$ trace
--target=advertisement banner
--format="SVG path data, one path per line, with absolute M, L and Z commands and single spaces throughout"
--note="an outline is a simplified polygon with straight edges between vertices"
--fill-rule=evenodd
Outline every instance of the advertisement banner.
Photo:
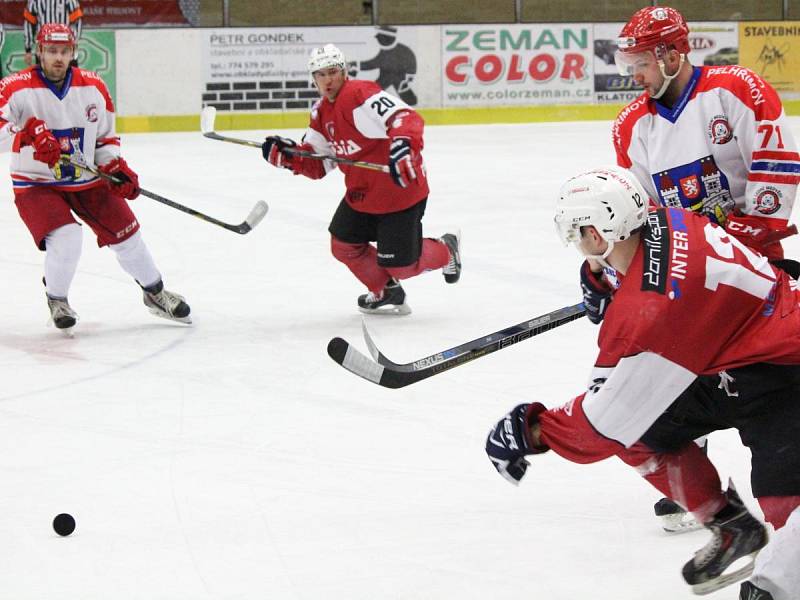
M 614 54 L 617 48 L 616 41 L 624 23 L 605 23 L 594 25 L 594 64 L 595 99 L 597 103 L 628 103 L 641 94 L 641 89 L 634 82 L 632 77 L 620 75 L 614 61 Z M 721 65 L 738 64 L 738 28 L 736 23 L 724 22 L 689 22 L 690 33 L 689 38 L 691 50 L 688 58 L 693 65 Z
M 783 22 L 740 22 L 740 31 L 739 42 L 741 54 L 741 64 L 757 72 L 778 91 L 794 93 L 800 92 L 800 21 L 785 21 Z
M 102 77 L 108 88 L 112 98 L 116 103 L 115 33 L 111 31 L 91 30 L 83 32 L 78 44 L 76 58 L 80 67 L 96 72 Z M 24 37 L 22 31 L 10 31 L 5 33 L 5 40 L 0 53 L 0 63 L 2 67 L 2 76 L 6 76 L 25 68 L 24 55 Z
M 442 105 L 446 107 L 461 106 L 484 106 L 588 103 L 593 101 L 593 90 L 591 52 L 592 44 L 590 24 L 498 25 L 443 26 L 441 39 L 442 57 Z
M 308 109 L 319 96 L 308 71 L 308 59 L 311 48 L 333 43 L 344 53 L 350 77 L 375 81 L 390 93 L 399 97 L 411 106 L 432 105 L 438 101 L 438 87 L 435 83 L 436 70 L 425 69 L 418 58 L 420 50 L 432 33 L 438 40 L 438 27 L 372 27 L 214 29 L 203 31 L 203 105 L 211 105 L 222 111 L 250 111 Z
M 199 24 L 199 2 L 195 0 L 79 0 L 84 15 L 82 25 L 90 27 L 148 25 L 157 26 L 186 26 Z M 0 21 L 7 27 L 23 27 L 23 12 L 27 4 L 26 0 L 0 0 Z

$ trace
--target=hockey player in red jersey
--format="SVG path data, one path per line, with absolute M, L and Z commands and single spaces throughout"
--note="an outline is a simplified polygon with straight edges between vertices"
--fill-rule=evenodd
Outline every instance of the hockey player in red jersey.
M 774 264 L 800 279 L 800 263 L 785 258 L 779 240 L 790 233 L 787 227 L 800 177 L 800 157 L 780 100 L 773 88 L 755 73 L 741 66 L 692 66 L 689 60 L 689 29 L 682 15 L 674 8 L 661 6 L 639 9 L 620 32 L 615 59 L 621 75 L 630 75 L 645 92 L 621 111 L 612 127 L 618 165 L 632 170 L 657 205 L 681 207 L 706 215 L 748 246 L 769 257 Z M 601 266 L 588 260 L 581 268 L 581 284 L 590 321 L 599 322 L 613 295 L 612 287 L 601 277 Z M 667 500 L 656 504 L 656 512 L 665 518 L 664 528 L 680 530 L 692 524 L 680 518 L 682 510 Z
M 139 193 L 138 177 L 120 155 L 120 141 L 114 131 L 114 107 L 106 86 L 97 74 L 70 66 L 76 47 L 74 35 L 67 25 L 48 24 L 41 27 L 37 36 L 37 52 L 40 64 L 0 80 L 0 151 L 12 152 L 11 173 L 17 209 L 38 248 L 45 252 L 44 277 L 47 300 L 55 327 L 69 333 L 79 318 L 68 302 L 68 294 L 81 253 L 82 229 L 75 219 L 75 214 L 95 232 L 99 246 L 108 246 L 115 254 L 121 267 L 141 285 L 145 305 L 156 315 L 182 322 L 190 322 L 190 308 L 182 297 L 164 289 L 161 276 L 139 232 L 139 223 L 124 199 L 135 199 Z M 110 185 L 87 171 L 59 162 L 63 155 L 82 164 L 95 165 L 102 172 L 116 178 L 121 183 Z
M 775 600 L 800 598 L 800 456 L 800 294 L 789 276 L 708 219 L 679 208 L 646 209 L 646 192 L 631 173 L 617 167 L 592 171 L 573 178 L 562 187 L 555 222 L 563 242 L 575 244 L 583 255 L 613 271 L 620 284 L 602 322 L 599 338 L 599 352 L 587 391 L 559 408 L 547 409 L 538 402 L 517 406 L 498 423 L 487 438 L 486 450 L 499 473 L 516 484 L 524 475 L 529 464 L 524 456 L 551 450 L 573 462 L 590 463 L 616 454 L 663 493 L 688 508 L 712 533 L 712 541 L 684 566 L 684 579 L 702 594 L 748 576 L 748 567 L 731 574 L 723 572 L 738 558 L 757 553 L 767 542 L 766 530 L 749 513 L 733 489 L 723 494 L 715 468 L 692 440 L 715 430 L 735 427 L 752 454 L 752 488 L 767 519 L 778 531 L 764 553 L 756 558 L 752 581 L 743 584 L 742 598 L 756 588 Z
M 385 92 L 375 82 L 348 79 L 344 54 L 332 44 L 311 51 L 309 70 L 322 97 L 312 107 L 310 124 L 300 145 L 289 139 L 273 136 L 267 137 L 262 147 L 263 156 L 269 163 L 313 179 L 320 179 L 335 167 L 334 163 L 292 154 L 292 150 L 302 150 L 354 160 L 388 164 L 390 174 L 339 163 L 339 167 L 345 175 L 346 192 L 329 226 L 332 255 L 347 267 L 370 291 L 358 298 L 359 309 L 366 313 L 408 314 L 410 309 L 405 301 L 405 293 L 399 281 L 430 270 L 442 269 L 446 283 L 456 283 L 460 277 L 461 265 L 458 234 L 448 233 L 437 239 L 422 237 L 422 225 L 429 189 L 421 153 L 423 146 L 423 119 L 401 100 Z

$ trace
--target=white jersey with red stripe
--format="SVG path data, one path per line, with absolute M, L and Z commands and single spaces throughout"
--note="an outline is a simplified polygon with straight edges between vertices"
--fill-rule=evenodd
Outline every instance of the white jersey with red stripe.
M 794 203 L 797 185 L 800 181 L 800 157 L 779 97 L 773 88 L 753 71 L 740 66 L 705 67 L 694 67 L 692 76 L 684 92 L 672 108 L 668 108 L 645 93 L 622 110 L 612 128 L 618 164 L 633 171 L 656 203 L 668 207 L 684 207 L 706 215 L 713 221 L 724 225 L 731 213 L 759 218 L 758 223 L 778 232 L 786 227 Z M 735 225 L 729 224 L 730 232 L 736 234 Z
M 42 119 L 59 142 L 62 154 L 70 155 L 75 161 L 91 165 L 102 165 L 119 156 L 120 144 L 115 132 L 113 103 L 105 84 L 96 73 L 71 67 L 60 90 L 45 78 L 37 65 L 0 80 L 0 152 L 11 152 L 11 176 L 15 192 L 20 192 L 33 186 L 45 185 L 75 191 L 99 185 L 100 181 L 91 173 L 71 166 L 57 165 L 53 168 L 33 158 L 33 147 L 21 145 L 20 130 L 30 117 Z

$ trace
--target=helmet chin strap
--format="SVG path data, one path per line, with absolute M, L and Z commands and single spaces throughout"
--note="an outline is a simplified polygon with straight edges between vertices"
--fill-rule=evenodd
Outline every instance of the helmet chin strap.
M 578 248 L 580 253 L 586 258 L 597 262 L 604 267 L 610 269 L 614 269 L 606 260 L 612 251 L 614 247 L 614 241 L 607 241 L 608 246 L 606 250 L 601 254 L 587 254 L 582 251 L 578 245 Z
M 663 59 L 658 60 L 659 69 L 664 79 L 664 81 L 657 93 L 650 95 L 654 99 L 660 99 L 666 91 L 670 84 L 677 76 L 680 72 L 685 60 L 685 54 L 680 54 L 680 63 L 674 75 L 666 75 L 665 65 Z

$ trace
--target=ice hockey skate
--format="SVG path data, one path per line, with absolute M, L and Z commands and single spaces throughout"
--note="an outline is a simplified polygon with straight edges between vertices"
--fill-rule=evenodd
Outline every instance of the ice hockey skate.
M 71 337 L 73 334 L 73 329 L 79 319 L 78 315 L 70 306 L 66 298 L 57 298 L 46 295 L 48 305 L 51 315 L 51 320 L 55 327 L 61 331 L 66 335 Z
M 660 518 L 662 527 L 667 533 L 683 533 L 699 529 L 703 526 L 691 514 L 669 498 L 664 497 L 657 502 L 654 506 L 655 515 Z
M 185 302 L 185 298 L 178 294 L 171 292 L 163 288 L 163 283 L 160 279 L 156 284 L 148 287 L 142 287 L 144 304 L 149 308 L 151 313 L 157 316 L 182 323 L 191 324 L 190 309 L 189 305 Z
M 391 279 L 379 294 L 372 292 L 362 295 L 358 297 L 358 306 L 360 311 L 365 314 L 392 315 L 406 315 L 411 313 L 411 308 L 405 301 L 405 293 L 402 287 L 398 281 Z
M 447 265 L 446 264 L 442 270 L 446 283 L 453 284 L 459 281 L 462 268 L 460 254 L 460 232 L 456 233 L 446 233 L 439 240 L 447 245 L 450 255 L 450 259 Z
M 714 517 L 712 521 L 705 525 L 711 532 L 712 538 L 705 546 L 696 552 L 692 559 L 683 566 L 683 576 L 695 594 L 706 594 L 749 577 L 753 570 L 755 557 L 768 541 L 768 535 L 765 526 L 749 513 L 731 483 L 726 493 L 728 503 Z M 736 570 L 725 572 L 734 562 L 743 558 L 750 558 L 749 562 Z
M 774 600 L 774 599 L 771 593 L 756 586 L 749 581 L 746 581 L 742 583 L 740 590 L 739 600 Z

